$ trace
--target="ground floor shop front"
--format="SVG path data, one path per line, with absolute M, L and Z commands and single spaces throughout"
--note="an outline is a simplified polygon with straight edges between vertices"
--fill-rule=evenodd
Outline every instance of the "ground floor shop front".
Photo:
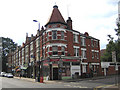
M 100 71 L 101 73 L 101 67 L 100 63 L 84 62 L 83 62 L 79 59 L 66 59 L 57 58 L 53 59 L 47 59 L 40 62 L 41 61 L 37 61 L 33 64 L 27 64 L 27 66 L 23 67 L 25 66 L 15 68 L 13 72 L 12 72 L 15 76 L 19 76 L 31 78 L 37 79 L 38 78 L 43 77 L 44 79 L 55 80 L 67 79 L 74 78 L 83 78 L 97 76 L 101 74 Z

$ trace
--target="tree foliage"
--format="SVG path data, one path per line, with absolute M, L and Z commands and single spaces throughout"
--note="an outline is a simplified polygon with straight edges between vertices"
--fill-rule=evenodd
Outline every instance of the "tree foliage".
M 2 37 L 2 71 L 6 71 L 6 66 L 7 60 L 7 56 L 10 50 L 13 51 L 15 51 L 17 44 L 15 42 L 14 43 L 12 39 L 8 38 L 6 38 Z
M 119 63 L 120 61 L 120 39 L 118 38 L 119 39 L 114 41 L 114 37 L 113 37 L 110 35 L 108 35 L 109 39 L 108 40 L 109 42 L 106 46 L 106 53 L 105 51 L 104 56 L 101 56 L 101 61 L 110 62 L 112 61 L 112 52 L 115 51 L 116 53 L 116 59 Z M 120 24 L 117 24 L 117 27 L 119 28 L 115 29 L 115 31 L 117 36 L 119 37 L 120 33 Z

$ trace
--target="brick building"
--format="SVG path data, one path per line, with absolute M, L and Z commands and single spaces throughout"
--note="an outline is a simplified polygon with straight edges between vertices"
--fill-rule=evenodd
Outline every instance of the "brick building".
M 90 35 L 86 32 L 83 34 L 76 30 L 73 30 L 72 25 L 72 20 L 69 16 L 67 21 L 65 21 L 62 15 L 59 10 L 57 5 L 55 5 L 54 7 L 53 5 L 53 10 L 49 20 L 45 26 L 46 27 L 42 27 L 41 30 L 38 30 L 36 36 L 31 35 L 31 37 L 28 37 L 28 34 L 26 34 L 26 42 L 14 52 L 11 52 L 8 57 L 9 57 L 8 61 L 11 68 L 10 70 L 15 73 L 22 73 L 23 76 L 32 77 L 34 78 L 39 76 L 40 75 L 44 76 L 49 76 L 51 80 L 61 79 L 63 77 L 68 76 L 66 77 L 71 77 L 75 75 L 78 76 L 84 76 L 85 74 L 97 76 L 101 74 L 100 52 L 100 41 L 97 39 L 93 37 L 89 36 Z M 20 72 L 19 70 L 20 68 Z

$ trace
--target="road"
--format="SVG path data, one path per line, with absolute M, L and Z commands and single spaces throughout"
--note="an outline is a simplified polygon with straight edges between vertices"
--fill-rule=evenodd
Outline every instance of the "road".
M 2 83 L 1 87 L 4 88 L 92 88 L 105 86 L 114 84 L 115 82 L 115 77 L 111 77 L 102 79 L 88 80 L 83 80 L 74 82 L 70 82 L 66 81 L 67 82 L 59 81 L 61 82 L 56 81 L 56 83 L 47 83 L 47 84 L 35 82 L 23 80 L 18 79 L 14 78 L 12 78 L 0 77 L 0 82 L 2 82 Z

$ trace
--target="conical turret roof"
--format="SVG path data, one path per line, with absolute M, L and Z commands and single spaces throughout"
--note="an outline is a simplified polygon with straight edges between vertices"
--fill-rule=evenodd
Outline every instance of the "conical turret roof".
M 48 22 L 45 26 L 49 25 L 48 24 L 61 23 L 66 25 L 66 23 L 62 15 L 59 10 L 57 5 L 55 5 L 54 7 L 53 5 L 53 10 L 49 20 L 48 21 Z

